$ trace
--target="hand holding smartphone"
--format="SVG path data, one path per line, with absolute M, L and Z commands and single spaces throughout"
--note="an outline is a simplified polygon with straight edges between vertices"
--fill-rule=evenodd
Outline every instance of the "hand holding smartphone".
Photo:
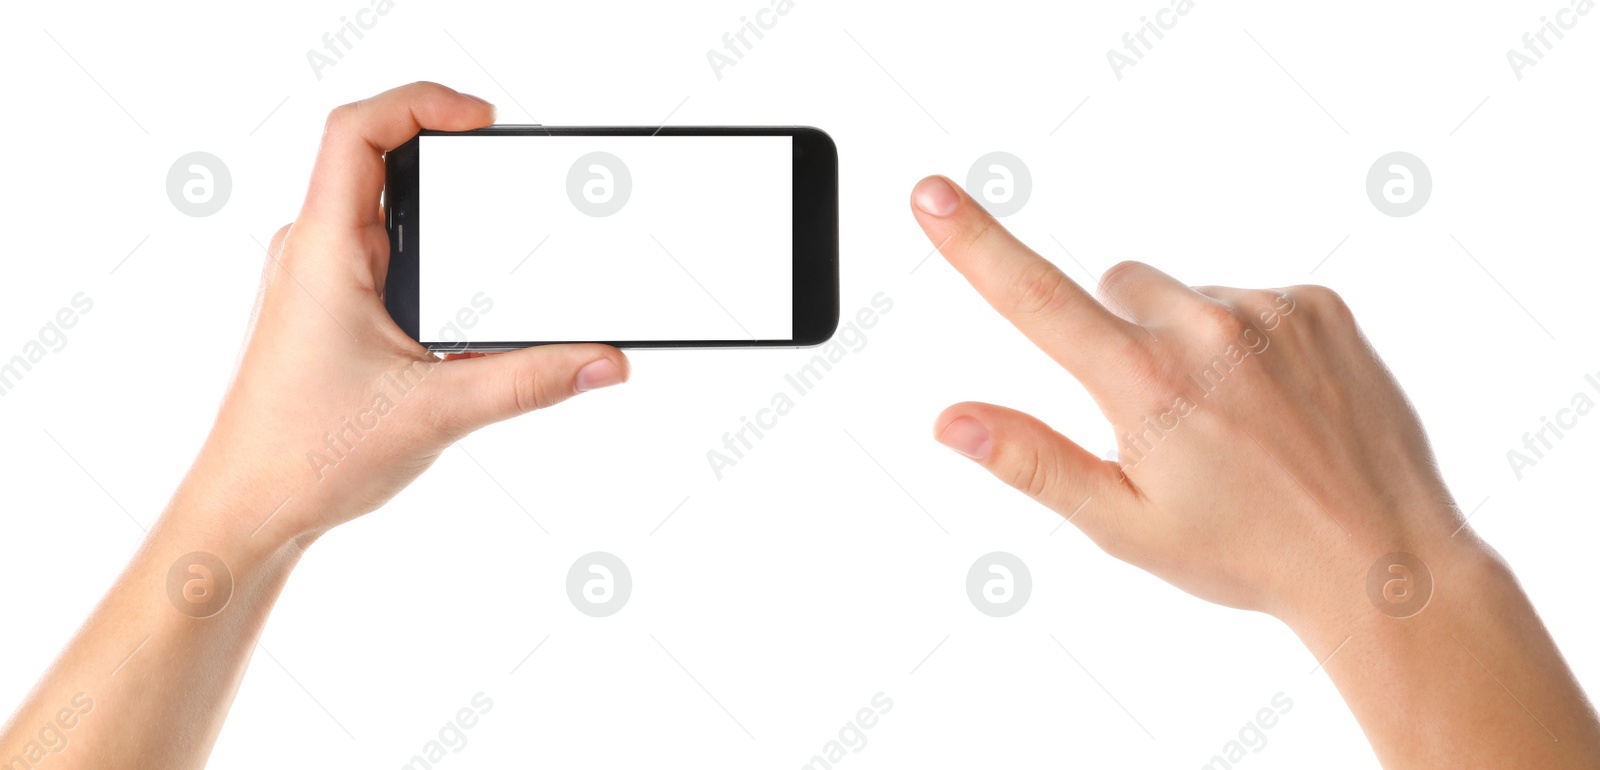
M 495 126 L 466 132 L 426 131 L 388 154 L 384 206 L 391 256 L 384 301 L 400 328 L 434 351 L 492 351 L 563 342 L 600 342 L 622 347 L 800 347 L 820 344 L 832 336 L 839 316 L 837 150 L 825 132 L 806 127 L 606 127 Z

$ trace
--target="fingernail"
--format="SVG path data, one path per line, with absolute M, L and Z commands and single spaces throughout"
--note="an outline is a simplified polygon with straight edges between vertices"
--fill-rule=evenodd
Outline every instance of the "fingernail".
M 977 421 L 968 417 L 959 417 L 948 424 L 938 437 L 938 441 L 948 447 L 975 460 L 984 460 L 990 455 L 993 445 L 992 437 L 987 428 Z
M 919 182 L 913 193 L 913 201 L 918 208 L 928 214 L 940 217 L 948 216 L 956 210 L 959 202 L 958 194 L 947 180 L 939 176 L 931 176 Z
M 575 388 L 577 392 L 585 392 L 600 389 L 618 384 L 623 381 L 623 375 L 619 368 L 608 359 L 599 359 L 588 364 L 581 368 L 576 377 Z

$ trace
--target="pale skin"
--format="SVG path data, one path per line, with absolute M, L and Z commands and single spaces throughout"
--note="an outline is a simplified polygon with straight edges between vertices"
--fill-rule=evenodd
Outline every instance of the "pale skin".
M 271 239 L 255 316 L 240 366 L 211 433 L 186 477 L 129 565 L 9 723 L 0 742 L 0 764 L 27 753 L 27 746 L 81 692 L 94 703 L 69 732 L 70 748 L 49 756 L 45 767 L 204 767 L 274 601 L 305 549 L 331 528 L 380 507 L 431 465 L 446 448 L 475 429 L 626 379 L 629 365 L 621 351 L 602 345 L 547 346 L 488 356 L 456 356 L 441 362 L 392 323 L 380 296 L 388 260 L 388 238 L 379 204 L 384 181 L 384 154 L 424 129 L 465 130 L 492 124 L 492 105 L 435 84 L 416 83 L 338 109 L 330 115 L 301 213 Z M 178 612 L 167 593 L 168 571 L 180 556 L 199 551 L 218 556 L 233 576 L 232 596 L 223 611 L 201 620 Z M 308 451 L 335 457 L 326 440 L 352 420 L 373 425 L 373 403 L 379 393 L 389 393 L 394 406 L 332 467 L 313 467 Z M 386 378 L 404 376 L 416 384 L 400 399 Z
M 1333 678 L 1387 767 L 1588 767 L 1600 756 L 1600 730 L 1593 710 L 1504 563 L 1462 523 L 1411 408 L 1336 296 L 1315 286 L 1272 291 L 1188 287 L 1145 265 L 1127 262 L 1106 274 L 1103 305 L 1014 238 L 942 177 L 921 182 L 913 194 L 915 216 L 946 257 L 993 306 L 1088 388 L 1120 436 L 1161 424 L 1123 447 L 1138 462 L 1107 463 L 1025 414 L 976 402 L 952 406 L 936 422 L 935 436 L 1062 515 L 1107 551 L 1210 601 L 1274 614 L 1300 635 Z M 257 311 L 239 370 L 200 455 L 130 564 L 0 734 L 0 764 L 28 754 L 44 726 L 72 721 L 69 749 L 47 755 L 47 767 L 203 767 L 276 598 L 303 552 L 330 528 L 380 507 L 471 430 L 628 379 L 623 353 L 602 345 L 549 346 L 496 355 L 434 357 L 393 325 L 380 298 L 389 249 L 379 203 L 384 153 L 423 129 L 466 130 L 493 122 L 490 104 L 434 84 L 417 83 L 338 109 L 330 116 L 304 208 L 270 243 Z M 1376 558 L 1397 551 L 1415 554 L 1430 568 L 1436 588 L 1422 612 L 1403 619 L 1380 613 L 1366 593 L 1367 573 Z M 167 588 L 173 564 L 194 551 L 216 555 L 234 583 L 225 608 L 203 619 L 179 611 Z M 1190 378 L 1244 335 L 1248 319 L 1271 344 L 1240 359 L 1208 394 Z M 307 462 L 352 420 L 372 426 L 330 465 Z M 374 421 L 371 410 L 396 375 L 415 382 Z M 1192 402 L 1179 418 L 1170 416 L 1180 397 Z
M 931 241 L 992 306 L 1085 386 L 1119 436 L 1119 462 L 1102 460 L 1028 414 L 985 403 L 961 403 L 944 410 L 934 427 L 936 438 L 1063 516 L 1107 552 L 1211 602 L 1269 613 L 1289 625 L 1333 679 L 1386 768 L 1591 768 L 1600 763 L 1600 724 L 1592 707 L 1505 562 L 1470 530 L 1441 479 L 1423 429 L 1401 390 L 1361 334 L 1348 307 L 1332 291 L 1312 285 L 1276 290 L 1190 287 L 1147 265 L 1125 261 L 1105 273 L 1097 299 L 1013 236 L 946 178 L 930 176 L 912 192 L 912 210 Z M 1429 569 L 1435 587 L 1422 610 L 1403 619 L 1378 610 L 1400 595 L 1369 597 L 1368 572 L 1394 551 L 1415 555 Z

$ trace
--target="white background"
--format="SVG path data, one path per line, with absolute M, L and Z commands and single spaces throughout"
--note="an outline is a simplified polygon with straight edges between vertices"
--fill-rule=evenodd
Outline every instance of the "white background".
M 788 137 L 571 137 L 567 136 L 481 137 L 425 137 L 420 144 L 421 247 L 420 328 L 433 342 L 471 297 L 485 291 L 495 303 L 466 334 L 477 342 L 526 341 L 791 339 L 792 335 L 792 140 Z M 611 153 L 629 172 L 631 188 L 619 211 L 603 218 L 583 214 L 568 198 L 568 171 L 579 158 L 596 151 Z M 613 179 L 612 195 L 621 195 Z
M 634 352 L 634 381 L 477 434 L 456 450 L 385 509 L 332 533 L 311 550 L 284 593 L 213 756 L 215 767 L 401 766 L 480 690 L 496 704 L 444 768 L 530 766 L 800 767 L 880 690 L 896 704 L 843 767 L 1201 766 L 1280 690 L 1296 704 L 1244 768 L 1374 767 L 1369 748 L 1313 657 L 1275 620 L 1204 604 L 1100 553 L 1070 527 L 931 440 L 931 420 L 949 402 L 978 398 L 1028 409 L 1099 452 L 1113 441 L 1083 390 L 988 308 L 926 244 L 907 209 L 909 188 L 927 172 L 963 177 L 977 156 L 1004 149 L 1031 166 L 1034 196 L 1007 225 L 1084 282 L 1122 258 L 1145 259 L 1193 283 L 1275 286 L 1317 281 L 1340 290 L 1423 414 L 1447 478 L 1475 528 L 1509 558 L 1584 684 L 1600 690 L 1600 626 L 1594 619 L 1600 417 L 1589 417 L 1519 482 L 1505 457 L 1600 370 L 1600 318 L 1595 317 L 1597 16 L 1589 16 L 1519 82 L 1504 53 L 1564 3 L 1200 3 L 1140 64 L 1115 79 L 1104 53 L 1164 2 L 871 5 L 803 0 L 719 81 L 704 58 L 761 0 L 696 3 L 400 4 L 319 81 L 305 58 L 361 1 L 188 5 L 175 12 L 113 2 L 7 8 L 0 54 L 8 79 L 0 169 L 5 281 L 0 282 L 0 353 L 12 354 L 77 291 L 96 301 L 69 341 L 0 401 L 1 703 L 18 702 L 134 550 L 198 448 L 230 376 L 264 256 L 257 244 L 296 214 L 327 110 L 411 79 L 434 79 L 499 101 L 503 121 L 588 124 L 817 124 L 840 144 L 844 313 L 886 291 L 894 310 L 719 483 L 704 455 L 777 392 L 809 351 Z M 172 160 L 195 149 L 216 153 L 233 170 L 234 197 L 218 215 L 194 220 L 174 210 L 162 188 Z M 597 621 L 572 609 L 563 582 L 573 559 L 597 549 L 619 555 L 633 570 L 634 596 L 619 614 Z M 1368 166 L 1395 149 L 1416 153 L 1433 169 L 1434 197 L 1418 215 L 1398 220 L 1377 213 L 1363 190 Z M 976 613 L 963 590 L 967 567 L 994 549 L 1018 554 L 1035 576 L 1031 604 L 1003 621 Z

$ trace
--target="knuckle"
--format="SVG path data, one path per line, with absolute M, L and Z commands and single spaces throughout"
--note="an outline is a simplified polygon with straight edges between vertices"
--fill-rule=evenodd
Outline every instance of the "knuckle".
M 550 377 L 535 369 L 519 369 L 511 379 L 514 402 L 519 413 L 524 414 L 549 407 L 564 399 L 566 394 L 552 382 Z
M 1325 286 L 1312 284 L 1292 286 L 1284 290 L 1284 294 L 1292 298 L 1296 303 L 1310 306 L 1314 309 L 1320 310 L 1331 304 L 1342 303 L 1342 299 L 1337 293 Z
M 1053 487 L 1054 476 L 1051 465 L 1037 449 L 1026 449 L 1019 452 L 1011 467 L 1010 479 L 1011 485 L 1036 499 L 1041 498 Z
M 1319 320 L 1344 325 L 1353 324 L 1354 320 L 1353 312 L 1342 296 L 1332 289 L 1319 285 L 1301 285 L 1288 288 L 1282 293 L 1296 306 L 1302 306 L 1308 309 L 1313 316 Z
M 511 379 L 512 394 L 518 413 L 523 414 L 542 408 L 547 405 L 545 390 L 542 379 L 534 370 L 519 369 Z
M 1196 307 L 1191 324 L 1202 340 L 1214 347 L 1226 345 L 1236 341 L 1246 328 L 1246 322 L 1231 308 L 1218 303 L 1206 302 Z
M 1019 275 L 1012 294 L 1014 307 L 1022 313 L 1034 315 L 1048 315 L 1065 309 L 1072 300 L 1074 284 L 1057 266 L 1041 259 L 1027 267 Z
M 991 236 L 996 223 L 992 217 L 982 216 L 976 225 L 961 232 L 956 238 L 958 248 L 963 252 L 974 253 L 983 251 L 988 240 Z
M 1102 274 L 1100 282 L 1103 289 L 1109 289 L 1122 283 L 1131 273 L 1143 268 L 1144 264 L 1133 260 L 1123 260 L 1110 267 Z
M 341 134 L 348 126 L 354 117 L 354 113 L 357 108 L 355 103 L 348 103 L 339 106 L 330 111 L 325 121 L 324 128 L 324 136 L 336 136 Z

